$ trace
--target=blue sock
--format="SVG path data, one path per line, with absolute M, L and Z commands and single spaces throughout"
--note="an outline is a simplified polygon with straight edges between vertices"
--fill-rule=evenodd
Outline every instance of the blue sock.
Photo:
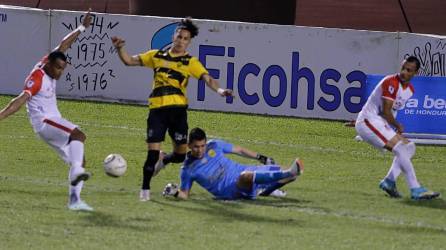
M 259 184 L 266 184 L 280 180 L 286 178 L 290 177 L 293 175 L 288 171 L 255 171 L 254 174 L 254 183 Z

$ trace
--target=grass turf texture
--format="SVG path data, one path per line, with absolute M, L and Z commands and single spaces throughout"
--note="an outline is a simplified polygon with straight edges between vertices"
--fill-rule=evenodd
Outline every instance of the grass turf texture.
M 193 195 L 187 202 L 163 198 L 160 193 L 167 182 L 178 182 L 179 165 L 171 165 L 152 180 L 152 201 L 144 203 L 138 201 L 142 166 L 146 155 L 145 135 L 147 107 L 138 106 L 68 101 L 59 101 L 59 107 L 64 117 L 79 125 L 87 135 L 86 151 L 87 167 L 94 175 L 84 186 L 83 199 L 97 210 L 92 213 L 71 212 L 66 209 L 68 183 L 67 178 L 68 168 L 46 144 L 35 136 L 29 123 L 24 109 L 0 123 L 0 249 L 141 249 L 323 249 L 446 249 L 446 202 L 442 200 L 415 202 L 408 199 L 409 193 L 402 177 L 398 184 L 405 198 L 396 200 L 388 198 L 377 187 L 380 180 L 386 173 L 392 161 L 391 153 L 383 154 L 366 144 L 354 141 L 354 129 L 345 127 L 339 122 L 205 112 L 189 111 L 189 127 L 203 127 L 211 138 L 219 137 L 273 157 L 278 162 L 288 166 L 297 155 L 305 161 L 305 172 L 298 181 L 286 186 L 288 196 L 282 199 L 267 197 L 252 201 L 225 202 L 213 200 L 209 194 L 195 183 L 192 189 Z M 445 193 L 445 147 L 418 146 L 416 155 L 413 160 L 420 181 L 433 190 Z M 107 154 L 116 152 L 122 154 L 128 162 L 128 170 L 124 177 L 112 178 L 105 175 L 102 168 L 102 161 Z M 0 106 L 4 107 L 12 96 L 0 96 Z M 169 138 L 162 147 L 170 152 L 171 142 Z M 257 164 L 250 160 L 234 157 L 242 163 Z

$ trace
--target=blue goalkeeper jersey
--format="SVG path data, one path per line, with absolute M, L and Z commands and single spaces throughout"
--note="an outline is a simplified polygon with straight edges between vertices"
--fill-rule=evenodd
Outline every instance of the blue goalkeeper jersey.
M 239 198 L 240 194 L 236 184 L 241 173 L 249 168 L 248 166 L 244 166 L 225 157 L 225 154 L 232 153 L 233 145 L 221 140 L 211 140 L 207 143 L 207 147 L 205 155 L 202 159 L 195 158 L 188 153 L 185 161 L 180 173 L 181 183 L 180 187 L 182 191 L 190 190 L 194 181 L 196 182 L 211 193 L 218 199 L 234 199 Z

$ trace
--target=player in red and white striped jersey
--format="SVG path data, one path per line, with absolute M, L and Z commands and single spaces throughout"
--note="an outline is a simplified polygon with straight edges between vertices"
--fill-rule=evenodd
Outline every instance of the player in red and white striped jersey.
M 86 139 L 86 135 L 74 124 L 62 117 L 57 107 L 56 90 L 56 82 L 61 76 L 67 64 L 67 59 L 64 53 L 69 49 L 71 45 L 79 35 L 83 31 L 91 24 L 91 16 L 89 11 L 85 16 L 81 25 L 76 29 L 65 36 L 59 45 L 48 55 L 43 58 L 33 69 L 30 74 L 26 79 L 24 88 L 21 94 L 12 100 L 4 109 L 0 111 L 0 120 L 4 119 L 10 115 L 15 113 L 26 103 L 28 115 L 34 130 L 44 141 L 57 151 L 59 155 L 66 163 L 70 165 L 69 176 L 70 185 L 69 192 L 69 201 L 68 208 L 71 210 L 79 210 L 92 211 L 92 208 L 80 199 L 80 193 L 83 186 L 83 182 L 90 178 L 90 173 L 84 171 L 84 143 Z
M 441 196 L 439 193 L 430 191 L 420 185 L 415 174 L 411 159 L 415 153 L 415 144 L 407 139 L 402 135 L 404 128 L 396 119 L 396 114 L 398 110 L 404 109 L 406 101 L 414 94 L 414 89 L 410 81 L 417 73 L 420 66 L 420 61 L 415 57 L 411 56 L 404 60 L 400 72 L 397 74 L 386 76 L 375 88 L 360 112 L 356 121 L 355 127 L 357 132 L 363 140 L 378 148 L 384 148 L 394 153 L 394 159 L 391 167 L 386 177 L 380 183 L 379 187 L 386 192 L 392 197 L 397 198 L 401 197 L 396 187 L 396 179 L 403 172 L 411 192 L 411 198 L 416 200 L 431 199 Z

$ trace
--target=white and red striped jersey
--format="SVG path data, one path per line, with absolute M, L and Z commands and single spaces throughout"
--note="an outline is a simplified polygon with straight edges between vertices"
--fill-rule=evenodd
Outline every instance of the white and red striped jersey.
M 45 56 L 40 62 L 36 64 L 30 74 L 26 79 L 24 89 L 23 91 L 27 93 L 31 96 L 26 105 L 29 118 L 34 130 L 37 132 L 39 131 L 43 124 L 44 119 L 52 118 L 57 117 L 61 117 L 60 113 L 57 106 L 56 91 L 56 80 L 52 78 L 44 72 L 43 67 L 47 60 Z
M 383 103 L 383 98 L 388 99 L 393 101 L 392 112 L 395 118 L 397 111 L 403 109 L 408 99 L 413 95 L 414 91 L 413 85 L 410 83 L 403 85 L 400 81 L 398 74 L 385 76 L 375 88 L 369 97 L 358 116 L 357 120 L 373 119 L 381 116 Z

